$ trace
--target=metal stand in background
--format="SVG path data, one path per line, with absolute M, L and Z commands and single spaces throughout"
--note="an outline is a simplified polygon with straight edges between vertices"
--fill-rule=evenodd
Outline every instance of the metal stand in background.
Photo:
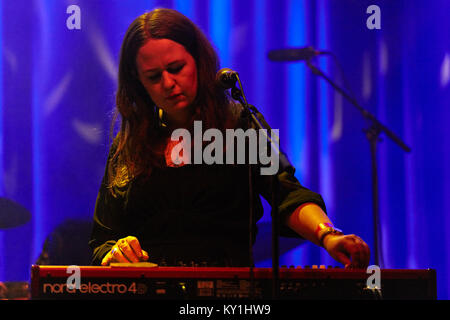
M 336 90 L 341 94 L 355 107 L 360 111 L 364 119 L 368 120 L 370 124 L 369 128 L 363 129 L 370 144 L 372 175 L 372 188 L 374 235 L 374 256 L 375 264 L 382 268 L 384 264 L 381 247 L 380 219 L 379 218 L 379 202 L 377 160 L 377 144 L 380 140 L 379 135 L 383 132 L 401 148 L 406 152 L 410 152 L 411 150 L 400 138 L 384 125 L 372 114 L 358 104 L 354 98 L 353 98 L 338 86 L 319 69 L 315 66 L 311 64 L 310 60 L 306 60 L 307 66 L 311 69 L 314 74 L 323 78 Z
M 278 189 L 279 186 L 278 175 L 285 171 L 291 174 L 294 174 L 294 168 L 289 161 L 285 153 L 281 151 L 281 149 L 278 144 L 274 143 L 270 126 L 265 122 L 263 117 L 254 106 L 248 104 L 244 94 L 241 82 L 237 73 L 236 72 L 237 81 L 239 84 L 239 90 L 235 85 L 231 90 L 232 97 L 240 102 L 244 108 L 244 116 L 248 117 L 250 122 L 253 123 L 258 130 L 264 129 L 260 133 L 266 132 L 270 135 L 265 136 L 266 140 L 271 144 L 271 152 L 275 152 L 275 153 L 279 160 L 279 169 L 278 173 L 272 176 L 272 202 L 271 207 L 272 229 L 272 297 L 276 300 L 279 296 L 279 233 L 280 223 L 278 211 L 279 204 Z M 250 237 L 253 237 L 253 224 L 252 220 L 254 217 L 253 212 L 250 212 L 250 221 L 251 225 L 250 232 Z M 251 290 L 253 291 L 253 264 L 250 267 Z M 252 196 L 253 196 L 251 189 L 250 191 L 250 202 L 253 202 Z M 250 169 L 250 175 L 249 179 L 251 184 L 251 166 Z M 250 247 L 250 253 L 252 252 Z

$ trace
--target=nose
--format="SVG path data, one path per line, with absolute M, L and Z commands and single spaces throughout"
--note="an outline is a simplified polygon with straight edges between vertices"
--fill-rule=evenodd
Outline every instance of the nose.
M 162 83 L 161 81 L 164 90 L 166 91 L 170 91 L 175 85 L 175 81 L 173 77 L 169 72 L 165 71 L 162 74 Z

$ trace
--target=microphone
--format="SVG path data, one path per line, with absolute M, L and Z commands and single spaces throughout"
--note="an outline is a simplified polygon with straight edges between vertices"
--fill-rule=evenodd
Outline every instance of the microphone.
M 269 51 L 268 58 L 273 61 L 291 61 L 308 60 L 321 54 L 325 54 L 326 52 L 316 50 L 310 46 L 309 47 L 281 49 Z
M 237 76 L 237 72 L 232 70 L 228 68 L 222 68 L 217 72 L 216 77 L 216 82 L 220 85 L 225 89 L 233 88 L 235 84 L 238 79 Z

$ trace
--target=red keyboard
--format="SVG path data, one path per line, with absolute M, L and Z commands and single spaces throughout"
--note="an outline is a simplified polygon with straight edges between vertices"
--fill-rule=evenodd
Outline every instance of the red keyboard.
M 31 295 L 33 299 L 84 298 L 91 299 L 103 298 L 152 299 L 238 299 L 243 298 L 270 299 L 273 295 L 273 274 L 271 268 L 253 268 L 253 273 L 247 268 L 187 267 L 161 267 L 145 264 L 123 265 L 119 264 L 107 267 L 83 266 L 72 268 L 68 266 L 32 266 Z M 279 272 L 277 298 L 284 299 L 436 299 L 436 274 L 434 269 L 411 270 L 407 269 L 380 269 L 380 288 L 371 286 L 372 273 L 362 269 L 358 270 L 314 266 L 309 268 L 291 267 L 280 267 Z

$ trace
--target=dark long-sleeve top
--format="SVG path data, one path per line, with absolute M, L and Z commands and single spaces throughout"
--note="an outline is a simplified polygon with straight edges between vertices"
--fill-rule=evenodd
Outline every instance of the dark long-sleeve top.
M 95 206 L 93 229 L 90 244 L 93 251 L 92 264 L 99 265 L 106 254 L 119 239 L 129 236 L 135 236 L 139 241 L 143 250 L 147 251 L 150 257 L 149 261 L 159 264 L 174 265 L 194 263 L 212 266 L 248 266 L 251 260 L 249 253 L 250 189 L 248 165 L 214 164 L 187 164 L 179 167 L 154 168 L 149 178 L 135 178 L 113 195 L 107 187 L 107 171 L 102 181 Z M 326 212 L 324 201 L 320 195 L 302 186 L 293 175 L 283 173 L 278 176 L 279 215 L 281 221 L 303 203 L 316 203 Z M 272 205 L 271 188 L 273 175 L 261 175 L 257 166 L 253 164 L 251 185 L 253 206 L 253 243 L 256 237 L 257 228 L 256 224 L 263 214 L 261 195 Z M 281 236 L 300 236 L 282 224 L 280 230 Z

